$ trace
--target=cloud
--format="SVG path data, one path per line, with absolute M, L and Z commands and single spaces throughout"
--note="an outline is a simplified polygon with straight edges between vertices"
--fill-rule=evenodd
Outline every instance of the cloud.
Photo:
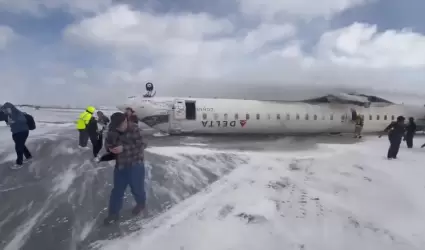
M 425 94 L 422 86 L 425 76 L 425 41 L 425 35 L 408 30 L 380 30 L 377 25 L 359 22 L 328 29 L 308 31 L 314 29 L 314 23 L 319 21 L 329 25 L 333 17 L 357 6 L 369 4 L 370 0 L 328 0 L 324 1 L 290 0 L 275 1 L 235 0 L 237 9 L 223 15 L 189 10 L 150 10 L 137 8 L 129 4 L 95 1 L 61 1 L 42 0 L 31 6 L 30 2 L 16 1 L 14 8 L 9 1 L 9 8 L 43 13 L 45 9 L 64 9 L 76 14 L 74 21 L 65 26 L 54 46 L 43 45 L 41 51 L 47 51 L 32 69 L 25 77 L 11 74 L 19 72 L 20 62 L 4 73 L 7 77 L 17 79 L 31 91 L 30 100 L 43 100 L 84 103 L 117 102 L 129 95 L 143 92 L 145 83 L 152 80 L 159 95 L 179 95 L 218 96 L 273 99 L 288 97 L 288 89 L 298 87 L 304 92 L 308 89 L 326 88 L 327 90 L 360 89 L 421 91 Z M 49 86 L 44 89 L 38 86 Z
M 46 15 L 48 11 L 54 10 L 58 10 L 58 9 L 67 11 L 73 14 L 96 13 L 106 9 L 112 5 L 112 0 L 92 0 L 88 1 L 84 0 L 15 0 L 11 1 L 7 0 L 0 0 L 0 9 L 5 10 L 9 12 L 18 13 L 30 14 L 38 17 Z
M 318 52 L 323 58 L 328 59 L 335 63 L 350 66 L 373 68 L 398 68 L 396 67 L 417 68 L 425 68 L 425 36 L 406 30 L 397 31 L 395 30 L 387 30 L 379 34 L 376 25 L 370 25 L 359 23 L 355 23 L 350 26 L 323 34 L 318 45 Z
M 65 30 L 64 35 L 67 40 L 76 43 L 88 45 L 109 51 L 117 56 L 117 65 L 125 65 L 124 61 L 138 62 L 149 61 L 149 67 L 120 67 L 112 74 L 123 82 L 143 83 L 149 80 L 158 81 L 169 86 L 166 82 L 180 83 L 189 81 L 208 82 L 205 86 L 210 86 L 210 83 L 216 81 L 214 88 L 220 87 L 220 82 L 224 83 L 250 82 L 260 84 L 328 84 L 344 86 L 370 86 L 373 81 L 385 81 L 386 85 L 379 85 L 385 88 L 396 88 L 403 72 L 420 76 L 425 64 L 424 49 L 425 51 L 425 36 L 406 30 L 387 30 L 379 33 L 376 26 L 363 23 L 355 23 L 349 26 L 325 32 L 314 46 L 311 53 L 306 53 L 302 48 L 305 41 L 296 36 L 298 28 L 290 23 L 263 22 L 251 29 L 245 30 L 240 29 L 227 20 L 206 14 L 178 13 L 161 15 L 137 11 L 124 4 L 111 8 L 106 12 L 71 25 Z M 340 11 L 362 1 L 327 1 L 328 11 L 320 11 L 321 6 L 314 15 L 327 15 L 332 12 Z M 292 1 L 283 1 L 286 5 L 280 5 L 273 9 L 296 13 L 299 5 Z M 254 4 L 249 1 L 243 4 Z
M 0 24 L 0 50 L 5 50 L 10 43 L 17 38 L 17 36 L 13 30 L 13 29 L 7 26 L 1 26 Z
M 287 15 L 298 18 L 309 19 L 320 17 L 330 18 L 334 15 L 351 8 L 357 6 L 370 2 L 370 0 L 325 0 L 321 1 L 301 0 L 282 0 L 278 1 L 272 0 L 238 0 L 241 10 L 244 14 L 261 18 L 261 19 L 269 21 Z

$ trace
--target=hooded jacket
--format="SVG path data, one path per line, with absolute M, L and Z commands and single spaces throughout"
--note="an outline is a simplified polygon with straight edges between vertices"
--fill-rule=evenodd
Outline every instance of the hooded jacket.
M 17 109 L 12 103 L 7 102 L 1 107 L 1 111 L 5 114 L 0 116 L 0 121 L 5 121 L 10 127 L 13 134 L 21 132 L 25 132 L 30 130 L 29 129 L 24 113 Z
M 88 106 L 85 111 L 80 114 L 79 117 L 76 122 L 76 128 L 79 130 L 85 130 L 90 122 L 93 122 L 93 113 L 94 113 L 96 109 L 92 106 Z

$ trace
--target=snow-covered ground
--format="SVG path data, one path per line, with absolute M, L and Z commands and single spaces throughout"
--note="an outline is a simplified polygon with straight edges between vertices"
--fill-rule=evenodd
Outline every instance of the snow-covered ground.
M 248 250 L 252 249 L 279 250 L 303 249 L 308 250 L 406 250 L 425 249 L 425 169 L 423 165 L 425 150 L 417 147 L 425 143 L 425 137 L 415 137 L 415 149 L 407 149 L 403 143 L 398 160 L 390 161 L 385 159 L 388 142 L 387 138 L 365 137 L 360 143 L 346 142 L 338 137 L 330 142 L 316 144 L 318 139 L 279 138 L 254 142 L 236 138 L 226 145 L 209 138 L 191 137 L 149 137 L 146 155 L 147 184 L 149 211 L 155 216 L 139 222 L 143 230 L 111 240 L 97 228 L 103 218 L 111 186 L 112 167 L 107 165 L 95 166 L 90 161 L 90 152 L 75 151 L 77 139 L 73 123 L 81 110 L 31 109 L 26 110 L 37 120 L 37 129 L 31 132 L 28 145 L 36 157 L 29 167 L 14 171 L 8 171 L 8 165 L 15 157 L 9 128 L 0 123 L 0 155 L 1 175 L 0 188 L 0 248 L 8 250 L 21 249 L 87 249 L 91 241 L 92 247 L 108 250 Z M 252 150 L 245 144 L 255 144 Z
M 111 241 L 97 241 L 95 246 L 107 250 L 137 250 L 142 249 L 157 250 L 227 250 L 272 249 L 357 250 L 404 250 L 425 249 L 425 180 L 424 151 L 417 148 L 409 150 L 403 145 L 400 151 L 398 160 L 389 161 L 384 158 L 388 144 L 385 138 L 365 138 L 364 142 L 356 144 L 323 144 L 314 150 L 294 152 L 219 152 L 240 155 L 246 162 L 201 192 L 187 199 L 168 211 L 148 222 L 144 222 L 142 231 Z M 152 153 L 178 158 L 188 154 L 205 156 L 217 154 L 217 151 L 192 147 L 153 147 L 148 150 Z M 423 144 L 424 138 L 416 139 L 416 144 Z

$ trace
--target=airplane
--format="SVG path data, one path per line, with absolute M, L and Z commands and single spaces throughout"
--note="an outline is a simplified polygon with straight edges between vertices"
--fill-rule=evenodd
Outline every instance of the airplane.
M 207 98 L 155 97 L 152 83 L 146 83 L 147 94 L 128 97 L 128 101 L 116 107 L 123 111 L 129 107 L 134 110 L 140 121 L 152 128 L 171 135 L 184 134 L 277 134 L 290 135 L 327 133 L 332 134 L 353 133 L 355 125 L 354 121 L 358 114 L 364 117 L 364 125 L 362 133 L 372 133 L 381 132 L 388 126 L 391 121 L 395 121 L 398 116 L 413 117 L 417 120 L 425 121 L 425 108 L 394 103 L 376 96 L 352 93 L 344 93 L 324 96 L 312 99 L 296 101 L 262 100 L 224 99 Z

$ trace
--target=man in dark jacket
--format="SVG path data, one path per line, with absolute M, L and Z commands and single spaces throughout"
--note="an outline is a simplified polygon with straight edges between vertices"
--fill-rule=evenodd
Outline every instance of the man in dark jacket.
M 406 142 L 408 148 L 412 148 L 413 146 L 413 138 L 415 134 L 416 130 L 417 127 L 413 117 L 411 117 L 410 116 L 408 125 L 406 126 L 406 130 L 405 134 L 404 139 Z
M 146 199 L 144 184 L 145 175 L 144 158 L 144 148 L 146 147 L 140 130 L 137 125 L 132 122 L 129 122 L 125 114 L 118 112 L 112 115 L 108 133 L 105 142 L 105 147 L 110 150 L 110 152 L 116 155 L 116 163 L 114 171 L 114 186 L 111 192 L 110 198 L 108 215 L 103 222 L 107 225 L 112 223 L 118 220 L 123 201 L 123 197 L 127 186 L 129 185 L 134 198 L 137 204 L 132 211 L 133 215 L 137 215 L 143 211 L 145 207 Z
M 93 149 L 92 147 L 93 157 L 96 159 L 94 160 L 98 160 L 98 154 L 100 151 L 102 147 L 102 144 L 100 140 L 101 139 L 100 136 L 96 119 L 93 117 L 92 116 L 89 122 L 86 127 L 86 133 L 87 133 L 92 144 Z
M 1 108 L 0 117 L 0 121 L 5 121 L 10 128 L 12 133 L 12 137 L 14 141 L 15 145 L 15 150 L 17 155 L 16 164 L 11 168 L 16 169 L 22 168 L 23 164 L 23 157 L 25 156 L 26 160 L 31 160 L 32 156 L 25 144 L 27 139 L 29 135 L 29 129 L 25 115 L 12 104 L 7 101 Z
M 389 160 L 392 159 L 396 159 L 400 146 L 403 137 L 405 132 L 405 123 L 404 125 L 405 118 L 402 116 L 398 116 L 396 122 L 393 122 L 385 128 L 384 132 L 388 132 L 388 137 L 390 142 L 390 146 L 388 150 L 387 157 Z

